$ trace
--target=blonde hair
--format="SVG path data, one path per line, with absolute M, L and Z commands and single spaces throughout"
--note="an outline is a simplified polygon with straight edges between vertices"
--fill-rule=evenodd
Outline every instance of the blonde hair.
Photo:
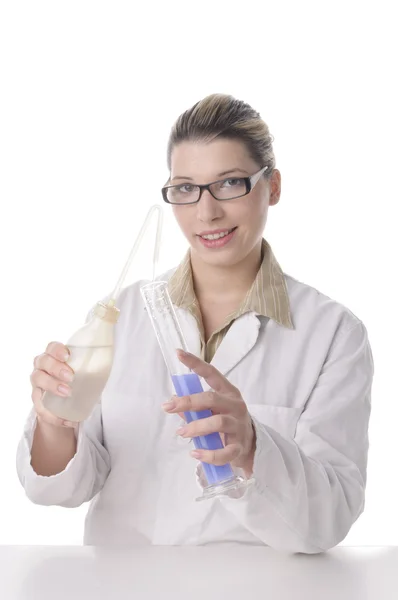
M 167 148 L 167 164 L 170 171 L 171 165 L 171 155 L 174 147 L 185 141 L 202 141 L 209 142 L 217 138 L 240 140 L 245 144 L 250 155 L 258 164 L 260 168 L 269 166 L 265 174 L 269 178 L 275 166 L 275 158 L 272 145 L 273 139 L 266 124 L 257 112 L 248 104 L 229 95 L 221 94 L 213 94 L 206 97 L 180 115 L 173 126 L 170 135 Z

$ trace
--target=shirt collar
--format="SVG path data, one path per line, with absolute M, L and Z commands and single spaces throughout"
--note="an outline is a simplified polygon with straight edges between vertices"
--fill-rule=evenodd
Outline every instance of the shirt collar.
M 262 263 L 255 279 L 244 300 L 232 317 L 236 318 L 247 312 L 253 311 L 257 314 L 270 318 L 285 327 L 293 329 L 288 293 L 284 274 L 276 259 L 268 242 L 263 238 L 262 243 Z M 184 258 L 171 276 L 168 282 L 168 288 L 171 299 L 175 306 L 193 311 L 196 305 L 196 298 L 194 289 L 189 249 Z

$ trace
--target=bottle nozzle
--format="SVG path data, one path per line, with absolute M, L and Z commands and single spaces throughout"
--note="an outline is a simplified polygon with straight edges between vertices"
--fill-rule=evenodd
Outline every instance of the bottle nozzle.
M 133 260 L 138 250 L 142 240 L 146 232 L 154 212 L 158 212 L 157 228 L 156 235 L 153 258 L 153 270 L 152 277 L 155 279 L 158 260 L 160 251 L 161 235 L 163 223 L 163 213 L 161 205 L 153 205 L 148 212 L 142 227 L 136 239 L 130 254 L 119 279 L 109 301 L 108 301 L 107 305 L 110 309 L 114 307 L 122 286 L 125 278 Z

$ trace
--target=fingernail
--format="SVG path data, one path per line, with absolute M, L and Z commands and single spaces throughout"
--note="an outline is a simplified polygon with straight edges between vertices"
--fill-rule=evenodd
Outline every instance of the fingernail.
M 173 401 L 169 401 L 171 402 L 167 402 L 163 404 L 162 403 L 162 408 L 167 411 L 172 410 L 176 408 L 176 403 Z
M 59 360 L 62 360 L 64 362 L 68 362 L 66 361 L 70 358 L 70 354 L 68 350 L 67 350 L 63 353 L 59 353 Z
M 61 372 L 61 376 L 65 381 L 69 381 L 69 382 L 73 381 L 74 377 L 73 373 L 72 372 L 65 369 L 64 368 Z
M 63 421 L 63 425 L 64 427 L 68 427 L 71 428 L 76 426 L 77 424 L 77 423 L 69 421 Z
M 177 349 L 178 354 L 180 354 L 182 356 L 192 356 L 192 354 L 181 349 Z
M 71 394 L 71 389 L 69 386 L 61 384 L 61 385 L 58 386 L 58 390 L 62 395 L 66 396 L 70 396 Z
M 202 455 L 201 451 L 195 450 L 191 452 L 191 456 L 195 458 L 199 459 Z
M 186 427 L 181 427 L 177 429 L 176 434 L 179 435 L 183 436 L 186 432 Z

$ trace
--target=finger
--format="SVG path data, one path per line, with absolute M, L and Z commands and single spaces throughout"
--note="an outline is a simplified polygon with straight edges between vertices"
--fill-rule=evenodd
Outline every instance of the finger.
M 238 458 L 241 453 L 241 446 L 238 444 L 231 444 L 222 449 L 213 451 L 207 450 L 192 450 L 191 455 L 196 458 L 202 462 L 210 464 L 213 464 L 217 466 L 221 466 L 234 461 Z
M 62 418 L 57 417 L 48 411 L 47 412 L 44 408 L 43 413 L 40 413 L 36 410 L 37 419 L 39 423 L 45 423 L 46 425 L 50 425 L 54 427 L 60 428 L 64 428 L 75 429 L 79 426 L 79 423 L 71 421 L 60 419 Z
M 47 347 L 46 354 L 48 354 L 57 360 L 62 361 L 60 362 L 65 362 L 69 359 L 70 355 L 70 351 L 66 346 L 59 342 L 50 342 Z
M 234 386 L 213 366 L 198 357 L 179 349 L 177 352 L 177 356 L 182 363 L 191 369 L 198 375 L 204 378 L 211 388 L 216 391 L 216 392 L 234 397 L 240 396 L 239 390 Z
M 48 354 L 45 353 L 40 355 L 35 358 L 34 363 L 35 370 L 44 371 L 50 375 L 68 383 L 72 381 L 74 377 L 74 372 L 72 368 L 64 362 L 61 361 Z
M 163 409 L 170 414 L 182 412 L 199 412 L 208 409 L 216 413 L 229 413 L 233 414 L 238 412 L 237 402 L 230 397 L 224 396 L 212 391 L 208 391 L 181 397 L 174 396 L 170 402 L 163 404 Z
M 71 387 L 65 383 L 51 376 L 47 373 L 43 371 L 39 370 L 35 370 L 31 375 L 31 379 L 32 387 L 35 388 L 37 387 L 42 389 L 53 393 L 58 396 L 63 397 L 69 397 L 72 392 Z
M 32 391 L 32 395 L 31 395 L 33 403 L 36 405 L 37 403 L 41 402 L 42 398 L 44 394 L 44 390 L 38 387 L 34 387 Z
M 184 438 L 191 438 L 208 435 L 212 433 L 224 433 L 235 434 L 238 428 L 238 424 L 237 420 L 229 415 L 213 415 L 212 417 L 196 420 L 185 426 L 181 427 L 177 430 L 177 434 Z

